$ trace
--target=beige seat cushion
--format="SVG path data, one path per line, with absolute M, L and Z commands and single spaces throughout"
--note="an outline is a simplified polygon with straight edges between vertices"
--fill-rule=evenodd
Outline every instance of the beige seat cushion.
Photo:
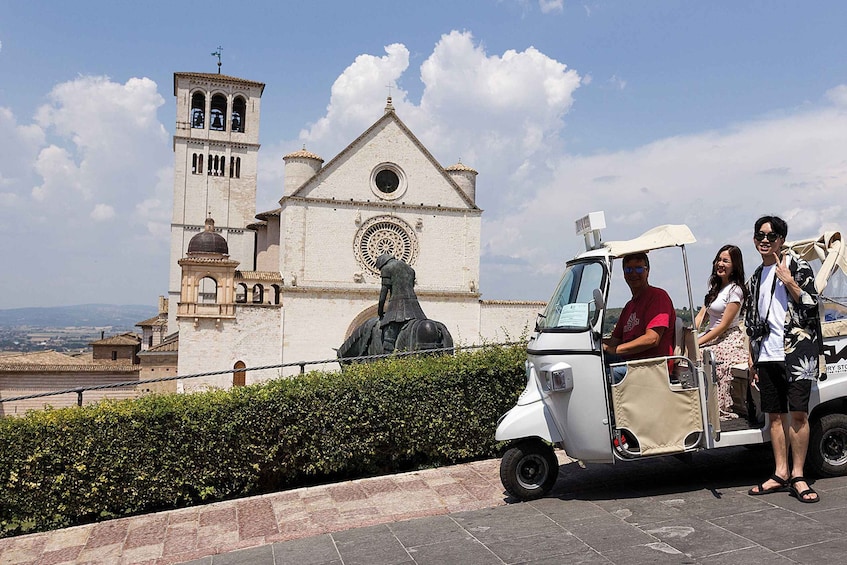
M 632 361 L 627 364 L 627 375 L 621 383 L 612 386 L 613 405 L 617 428 L 629 431 L 638 441 L 642 455 L 653 455 L 685 451 L 685 440 L 693 433 L 702 431 L 699 391 L 695 389 L 672 389 L 669 380 L 667 360 L 663 358 Z

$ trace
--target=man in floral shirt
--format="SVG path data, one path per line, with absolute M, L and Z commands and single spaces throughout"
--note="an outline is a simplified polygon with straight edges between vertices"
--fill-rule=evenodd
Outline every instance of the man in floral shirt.
M 819 376 L 818 362 L 821 340 L 818 299 L 814 284 L 814 274 L 808 263 L 780 250 L 787 235 L 787 223 L 777 216 L 762 216 L 754 225 L 754 243 L 763 260 L 748 283 L 750 293 L 745 309 L 745 323 L 750 341 L 749 371 L 752 385 L 760 389 L 762 411 L 769 415 L 770 433 L 775 461 L 775 472 L 770 478 L 749 490 L 749 495 L 761 495 L 787 490 L 802 503 L 819 502 L 819 496 L 808 484 L 802 475 L 809 442 L 808 406 L 812 384 Z M 789 467 L 788 452 L 789 444 L 793 455 Z

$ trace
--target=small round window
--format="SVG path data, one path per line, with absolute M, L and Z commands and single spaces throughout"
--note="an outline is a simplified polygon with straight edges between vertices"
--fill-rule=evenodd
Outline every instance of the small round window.
M 393 163 L 383 163 L 378 165 L 372 170 L 370 179 L 371 191 L 379 198 L 385 200 L 395 200 L 404 195 L 407 187 L 405 175 L 402 169 Z
M 375 178 L 375 183 L 379 191 L 389 195 L 393 193 L 399 188 L 399 178 L 395 172 L 389 169 L 385 169 L 378 172 Z

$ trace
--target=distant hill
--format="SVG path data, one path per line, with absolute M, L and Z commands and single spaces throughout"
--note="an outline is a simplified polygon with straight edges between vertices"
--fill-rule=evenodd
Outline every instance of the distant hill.
M 151 318 L 158 313 L 156 306 L 142 305 L 125 305 L 88 304 L 84 305 L 53 307 L 31 307 L 0 310 L 0 327 L 12 328 L 24 326 L 47 327 L 104 327 L 133 328 L 136 323 Z

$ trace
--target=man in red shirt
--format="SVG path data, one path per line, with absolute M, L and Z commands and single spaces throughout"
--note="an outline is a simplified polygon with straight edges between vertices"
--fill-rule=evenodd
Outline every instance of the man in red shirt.
M 636 253 L 623 257 L 623 267 L 625 279 L 632 293 L 632 297 L 625 306 L 610 338 L 604 340 L 603 347 L 608 362 L 613 362 L 673 355 L 676 314 L 670 297 L 663 289 L 649 285 L 649 260 L 646 253 Z M 625 367 L 617 367 L 615 373 L 615 382 L 621 381 L 625 373 Z

